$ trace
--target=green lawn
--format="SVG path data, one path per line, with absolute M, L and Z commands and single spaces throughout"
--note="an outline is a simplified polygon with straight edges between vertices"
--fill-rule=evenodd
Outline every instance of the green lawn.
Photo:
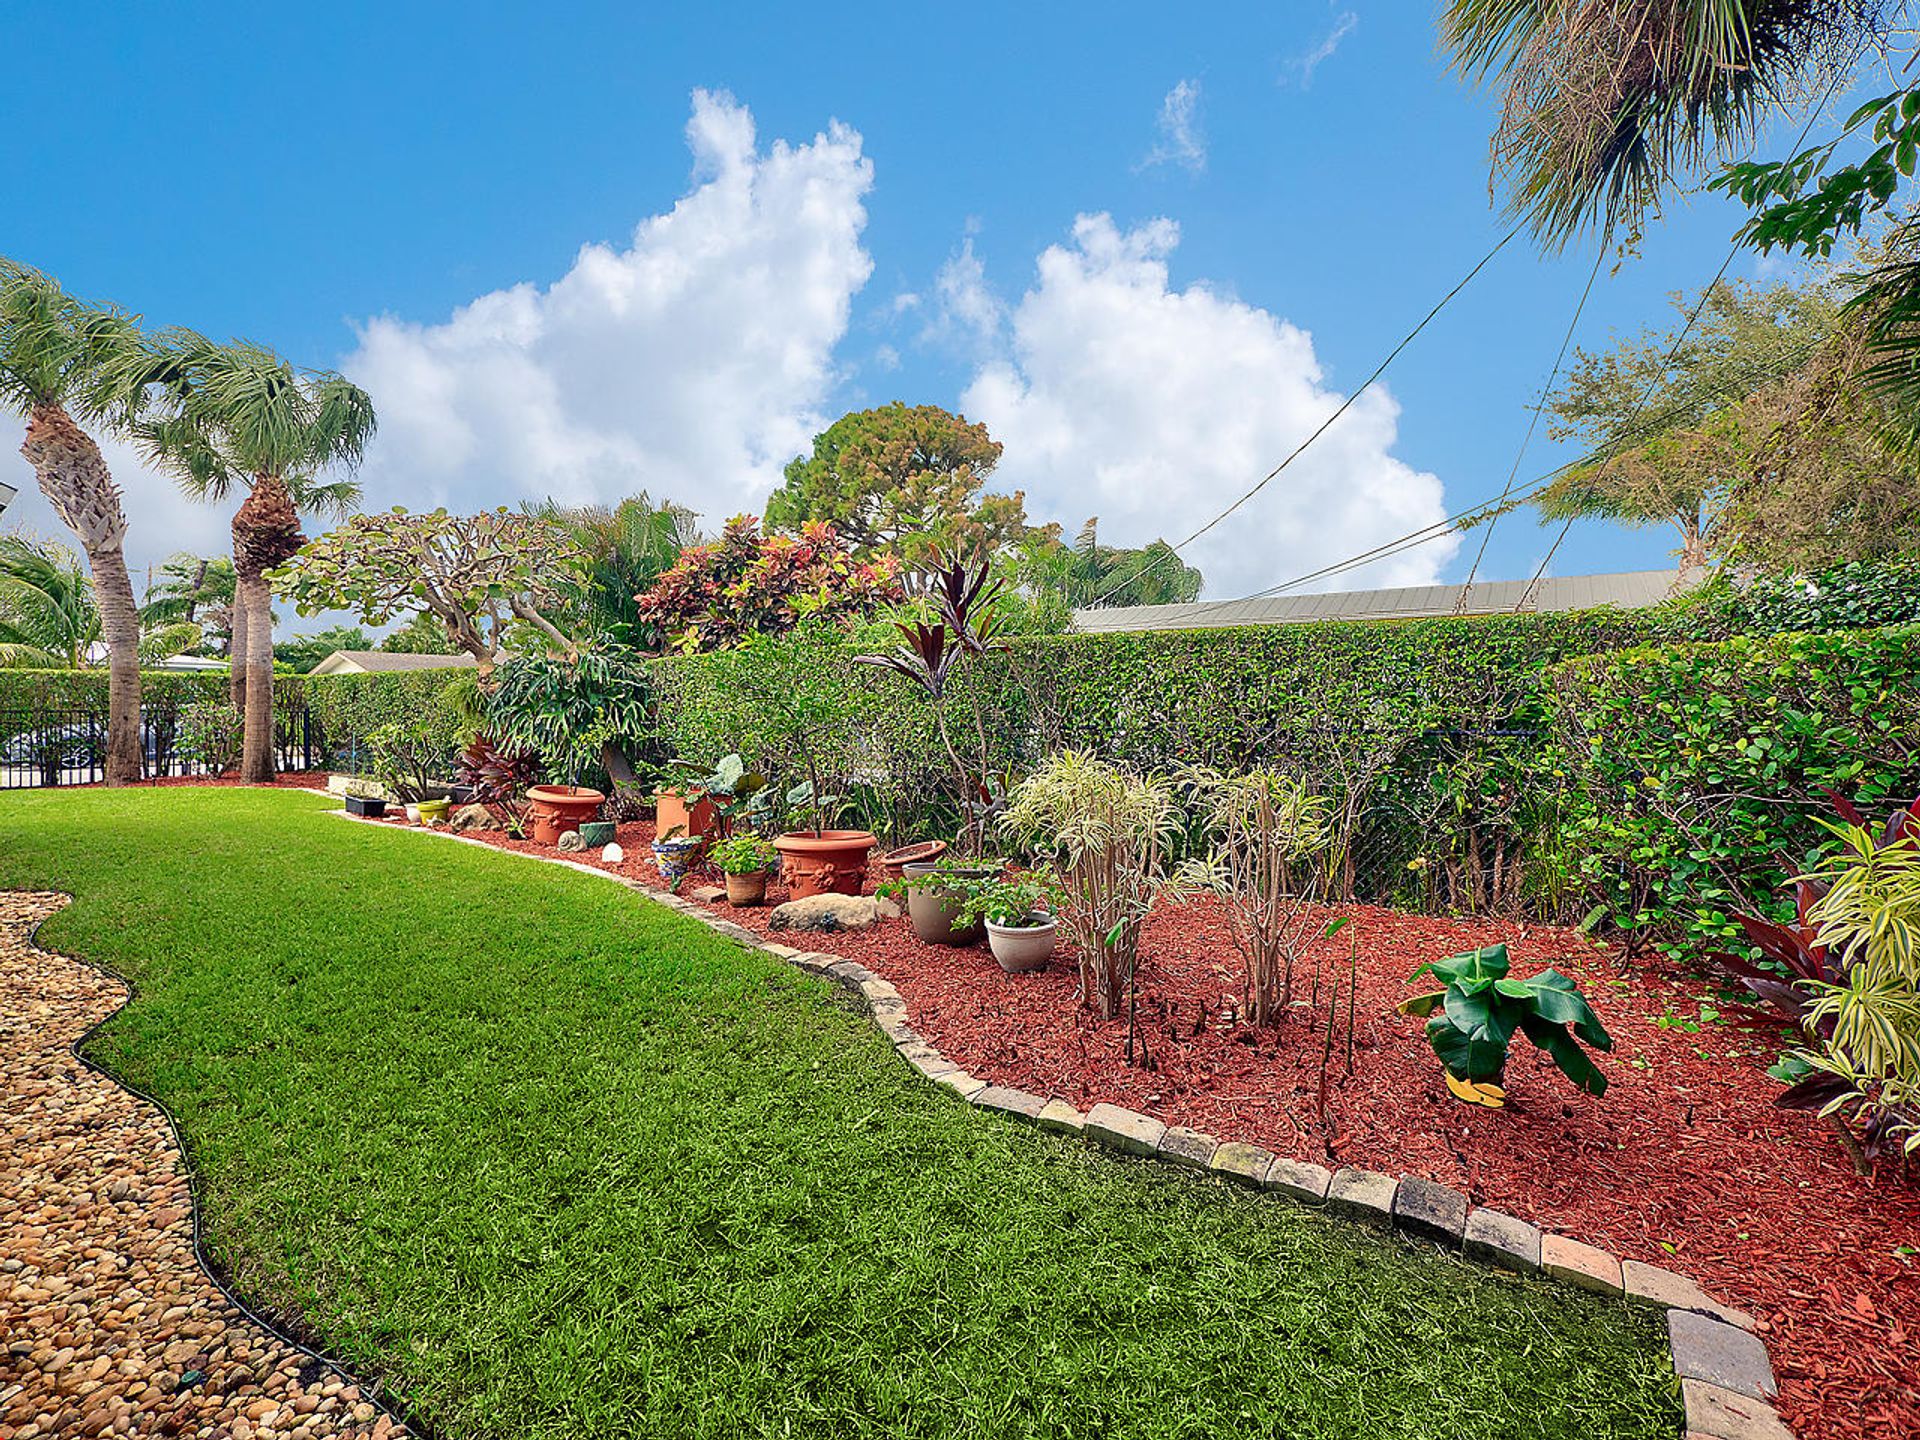
M 293 792 L 170 789 L 0 795 L 0 887 L 61 888 L 79 897 L 42 938 L 130 976 L 141 995 L 93 1044 L 93 1056 L 175 1109 L 205 1179 L 209 1241 L 255 1299 L 303 1315 L 320 1340 L 363 1372 L 380 1375 L 444 1436 L 1186 1436 L 1385 1437 L 1676 1436 L 1680 1425 L 1659 1325 L 1643 1311 L 1482 1269 L 1312 1212 L 976 1113 L 914 1076 L 838 993 L 611 884 L 507 856 L 329 818 L 327 801 Z

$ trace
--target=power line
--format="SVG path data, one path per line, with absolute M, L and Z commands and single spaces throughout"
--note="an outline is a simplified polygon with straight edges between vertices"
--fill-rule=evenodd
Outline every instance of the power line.
M 1352 391 L 1337 408 L 1276 466 L 1225 509 L 1162 554 L 1153 569 L 1168 556 L 1177 556 L 1180 551 L 1227 519 L 1267 486 L 1336 422 L 1380 377 L 1391 364 L 1440 312 L 1454 298 L 1472 281 L 1519 232 L 1525 221 L 1515 225 L 1471 268 L 1393 348 L 1361 385 Z M 1142 570 L 1131 575 L 1097 597 L 1087 608 L 1098 608 L 1120 590 L 1144 576 L 1149 570 Z
M 1566 330 L 1542 393 L 1541 403 L 1533 408 L 1529 424 L 1509 472 L 1501 499 L 1503 505 L 1510 495 L 1521 464 L 1534 436 L 1540 416 L 1556 382 L 1574 334 L 1596 283 L 1598 272 L 1608 248 L 1604 238 L 1597 250 L 1593 266 Z M 1499 515 L 1497 511 L 1486 523 L 1478 550 L 1455 606 L 1455 615 L 1464 613 Z

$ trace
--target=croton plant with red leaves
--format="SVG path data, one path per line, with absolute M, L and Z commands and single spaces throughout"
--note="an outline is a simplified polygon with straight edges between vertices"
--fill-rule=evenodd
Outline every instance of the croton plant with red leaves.
M 808 521 L 797 535 L 762 535 L 757 517 L 740 515 L 727 522 L 719 541 L 683 549 L 676 563 L 635 599 L 641 616 L 659 626 L 673 649 L 688 653 L 730 648 L 753 634 L 781 634 L 808 618 L 857 619 L 904 598 L 897 565 L 889 556 L 862 562 L 842 543 L 831 524 Z

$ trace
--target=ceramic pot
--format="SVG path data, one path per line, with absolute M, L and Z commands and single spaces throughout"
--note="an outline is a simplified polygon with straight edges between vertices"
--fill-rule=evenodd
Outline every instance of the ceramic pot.
M 683 880 L 700 853 L 702 843 L 698 839 L 677 838 L 653 841 L 652 847 L 659 873 L 670 885 L 677 885 Z
M 930 840 L 913 843 L 887 852 L 880 859 L 888 880 L 902 879 L 908 864 L 930 865 L 938 861 L 949 849 L 948 841 L 940 840 Z
M 678 829 L 681 836 L 702 841 L 712 832 L 714 824 L 714 808 L 711 801 L 696 794 L 689 805 L 689 792 L 671 788 L 664 788 L 655 792 L 655 834 L 666 837 Z
M 735 906 L 753 906 L 763 903 L 768 879 L 767 872 L 763 870 L 749 873 L 727 873 L 724 877 L 726 896 L 729 904 Z
M 1050 915 L 1034 914 L 1021 925 L 1003 925 L 990 920 L 985 923 L 990 951 L 1007 973 L 1023 973 L 1041 968 L 1048 962 L 1055 950 L 1056 920 Z
M 420 804 L 411 802 L 404 805 L 404 812 L 408 824 L 419 825 L 421 818 Z
M 422 823 L 430 825 L 446 819 L 451 801 L 446 799 L 421 801 L 417 807 L 419 818 Z
M 968 925 L 960 925 L 961 898 L 936 889 L 913 887 L 907 891 L 908 918 L 916 936 L 927 943 L 957 946 L 975 944 L 981 936 L 983 928 L 978 920 Z M 905 878 L 910 879 L 932 873 L 934 865 L 910 863 L 904 867 Z M 958 872 L 967 878 L 991 878 L 995 871 L 990 867 Z
M 533 786 L 526 792 L 529 804 L 530 836 L 538 844 L 556 845 L 562 833 L 579 830 L 582 823 L 592 818 L 606 798 L 602 792 L 586 786 Z
M 802 899 L 826 893 L 860 895 L 865 880 L 868 854 L 878 841 L 871 832 L 851 830 L 785 832 L 772 842 L 783 858 L 783 869 L 791 899 Z

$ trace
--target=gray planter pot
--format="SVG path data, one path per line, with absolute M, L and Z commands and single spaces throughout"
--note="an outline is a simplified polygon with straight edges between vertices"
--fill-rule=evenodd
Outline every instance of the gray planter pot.
M 937 890 L 910 888 L 907 893 L 908 918 L 916 936 L 924 942 L 952 946 L 975 944 L 981 938 L 982 926 L 978 921 L 966 927 L 958 923 L 962 900 Z M 904 867 L 904 876 L 909 880 L 932 873 L 936 866 L 929 864 L 909 864 Z M 992 867 L 983 867 L 976 872 L 966 872 L 986 879 L 994 873 Z

